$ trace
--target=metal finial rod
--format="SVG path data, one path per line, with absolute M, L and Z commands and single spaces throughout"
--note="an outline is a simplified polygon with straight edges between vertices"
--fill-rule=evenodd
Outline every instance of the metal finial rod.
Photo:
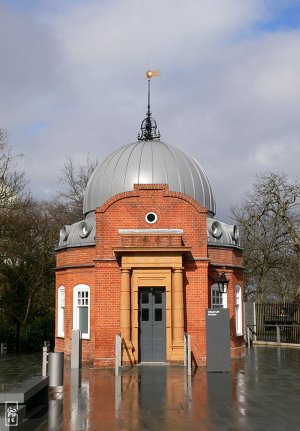
M 150 105 L 150 79 L 148 79 L 148 108 L 147 115 L 150 116 L 151 116 Z
M 151 90 L 150 85 L 150 81 L 152 77 L 159 76 L 159 72 L 158 70 L 152 71 L 148 70 L 146 73 L 146 77 L 148 82 L 148 101 L 146 118 L 143 121 L 141 125 L 141 132 L 138 136 L 138 140 L 144 140 L 148 141 L 155 140 L 159 140 L 160 138 L 160 133 L 157 129 L 157 125 L 155 119 L 151 116 L 150 105 L 150 94 Z

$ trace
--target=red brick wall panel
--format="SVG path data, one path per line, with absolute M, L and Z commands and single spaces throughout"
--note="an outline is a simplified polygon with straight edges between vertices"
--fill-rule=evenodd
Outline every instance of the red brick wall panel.
M 230 312 L 232 335 L 232 355 L 242 354 L 244 344 L 241 337 L 236 338 L 234 330 L 235 297 L 234 286 L 238 283 L 243 289 L 242 253 L 239 249 L 207 246 L 207 211 L 191 198 L 181 193 L 169 192 L 167 185 L 139 185 L 131 192 L 123 193 L 112 198 L 96 211 L 96 246 L 76 247 L 57 251 L 57 276 L 56 281 L 57 291 L 60 286 L 65 286 L 66 301 L 65 310 L 65 338 L 56 338 L 56 351 L 65 351 L 66 356 L 70 356 L 73 319 L 73 288 L 80 283 L 90 286 L 90 340 L 83 340 L 83 360 L 93 360 L 95 366 L 114 366 L 115 336 L 120 330 L 120 303 L 121 273 L 118 261 L 115 257 L 113 249 L 119 247 L 181 247 L 182 245 L 191 247 L 191 253 L 184 256 L 184 289 L 185 329 L 192 337 L 192 351 L 199 366 L 205 364 L 206 346 L 205 311 L 210 305 L 210 288 L 223 266 L 226 266 L 226 275 L 229 279 L 228 304 Z M 183 229 L 183 235 L 150 234 L 146 235 L 136 235 L 132 234 L 120 235 L 119 229 Z M 145 215 L 149 212 L 155 212 L 159 218 L 155 224 L 146 223 Z

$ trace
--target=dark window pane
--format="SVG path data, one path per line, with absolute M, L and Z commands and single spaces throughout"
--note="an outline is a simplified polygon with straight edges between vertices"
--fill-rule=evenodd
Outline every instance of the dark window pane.
M 142 321 L 149 321 L 149 309 L 145 308 L 146 309 L 142 309 Z
M 155 304 L 161 304 L 162 302 L 162 293 L 158 291 L 159 292 L 155 292 Z
M 83 307 L 83 306 L 78 308 L 79 312 L 79 328 L 78 328 L 83 334 L 87 334 L 88 332 L 88 307 Z
M 149 296 L 148 292 L 142 292 L 142 304 L 147 304 L 149 301 Z
M 158 308 L 156 309 L 155 310 L 155 321 L 162 321 L 162 309 Z
M 148 213 L 147 216 L 147 221 L 151 223 L 153 223 L 156 219 L 156 215 L 153 213 Z

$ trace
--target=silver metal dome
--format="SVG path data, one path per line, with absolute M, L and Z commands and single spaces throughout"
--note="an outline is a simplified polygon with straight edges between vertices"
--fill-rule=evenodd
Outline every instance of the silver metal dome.
M 208 178 L 205 172 L 199 163 L 187 153 L 177 148 L 159 141 L 139 141 L 120 148 L 107 157 L 102 164 L 98 165 L 91 177 L 88 183 L 84 199 L 83 210 L 84 214 L 87 214 L 104 204 L 107 200 L 119 193 L 133 190 L 135 184 L 168 184 L 171 191 L 181 192 L 193 198 L 208 210 L 208 214 L 212 217 L 215 213 L 215 202 L 213 192 Z

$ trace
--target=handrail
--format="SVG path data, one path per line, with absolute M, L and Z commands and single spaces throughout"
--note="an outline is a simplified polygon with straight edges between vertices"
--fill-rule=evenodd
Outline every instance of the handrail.
M 257 328 L 276 328 L 276 341 L 278 345 L 285 343 L 281 341 L 281 328 L 300 328 L 300 324 L 292 324 L 278 323 L 276 324 L 255 324 L 247 325 L 247 335 L 246 339 L 248 347 L 250 347 L 251 343 L 257 339 L 254 340 L 254 336 L 256 338 L 258 334 Z M 300 340 L 299 342 L 294 344 L 300 344 Z
M 296 327 L 300 327 L 300 324 L 287 324 L 283 323 L 279 324 L 280 323 L 276 324 L 259 324 L 247 325 L 247 327 L 255 327 L 259 326 L 260 327 L 278 327 L 276 326 L 283 327 L 291 327 L 295 328 Z

